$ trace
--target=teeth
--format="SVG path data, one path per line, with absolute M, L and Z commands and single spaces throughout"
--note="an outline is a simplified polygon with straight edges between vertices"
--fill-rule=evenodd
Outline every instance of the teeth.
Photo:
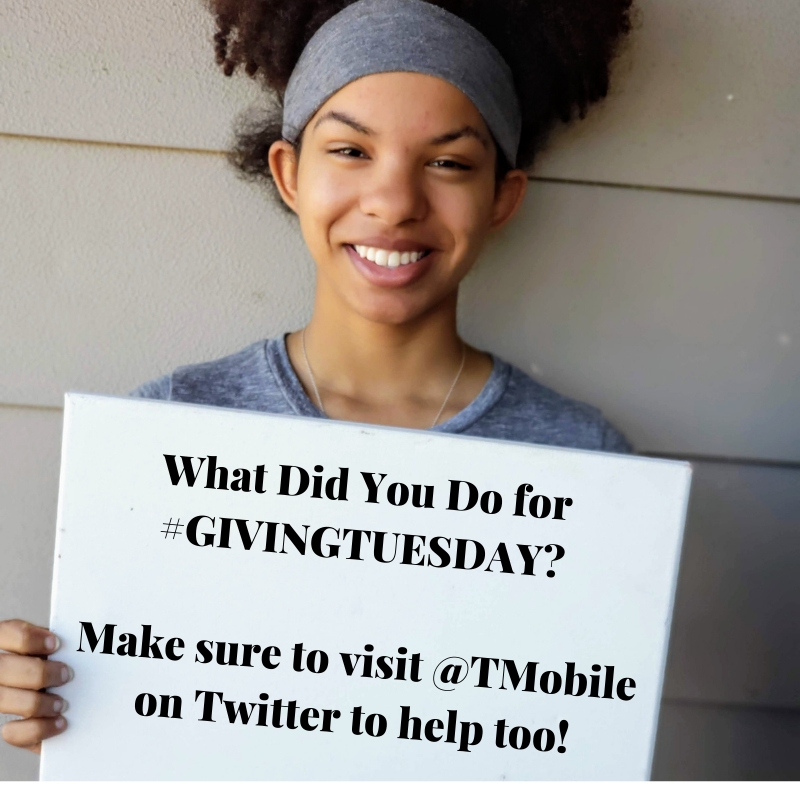
M 373 262 L 380 266 L 393 269 L 401 265 L 417 262 L 423 255 L 425 251 L 415 251 L 409 252 L 391 251 L 360 245 L 354 245 L 354 248 L 361 257 Z

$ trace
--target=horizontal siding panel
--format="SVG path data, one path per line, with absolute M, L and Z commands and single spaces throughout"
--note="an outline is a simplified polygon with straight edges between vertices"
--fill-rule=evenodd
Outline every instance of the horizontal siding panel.
M 786 0 L 636 0 L 641 11 L 628 48 L 616 67 L 612 95 L 582 122 L 557 133 L 538 165 L 537 174 L 547 177 L 800 198 L 800 83 L 795 78 L 800 72 L 800 3 Z M 0 20 L 0 131 L 42 136 L 216 150 L 229 146 L 231 121 L 237 112 L 263 96 L 257 84 L 241 75 L 225 80 L 213 61 L 213 20 L 201 2 L 179 3 L 139 0 L 118 4 L 81 0 L 5 0 Z
M 21 618 L 43 625 L 48 625 L 56 518 L 62 414 L 58 412 L 0 407 L 0 510 L 0 619 Z M 37 779 L 39 758 L 31 753 L 11 747 L 0 740 L 0 781 Z
M 666 702 L 662 704 L 652 775 L 652 780 L 669 781 L 795 781 L 800 779 L 800 713 Z
M 463 292 L 462 321 L 465 334 L 561 391 L 600 406 L 642 450 L 790 460 L 800 455 L 796 410 L 800 401 L 800 277 L 795 264 L 800 245 L 800 205 L 701 197 L 608 188 L 533 183 L 519 219 L 489 247 Z M 301 326 L 310 312 L 314 271 L 294 220 L 274 207 L 260 190 L 239 180 L 219 156 L 0 139 L 0 169 L 11 191 L 0 194 L 0 251 L 9 281 L 0 296 L 0 341 L 13 344 L 0 350 L 0 402 L 57 406 L 67 389 L 119 393 L 182 364 L 220 356 L 258 339 Z
M 800 2 L 790 0 L 634 0 L 640 11 L 630 43 L 615 66 L 610 97 L 592 109 L 584 121 L 559 130 L 538 163 L 537 173 L 543 177 L 800 198 L 800 56 Z
M 664 692 L 667 698 L 717 703 L 790 708 L 800 712 L 800 593 L 797 586 L 800 573 L 800 469 L 695 461 L 690 506 L 683 549 Z
M 0 351 L 0 402 L 60 406 L 68 389 L 120 394 L 181 364 L 222 356 L 258 339 L 302 324 L 310 309 L 314 273 L 294 221 L 274 207 L 257 188 L 237 179 L 221 156 L 10 140 L 0 140 L 0 168 L 11 191 L 0 195 L 0 217 L 5 221 L 0 236 L 3 269 L 15 277 L 0 295 L 0 341 L 14 344 Z
M 61 412 L 32 409 L 0 407 L 0 478 L 0 554 L 0 619 L 24 618 L 41 625 L 48 623 L 59 472 L 62 417 Z
M 34 781 L 38 779 L 40 757 L 28 751 L 14 748 L 0 741 L 0 781 Z
M 468 278 L 462 306 L 464 331 L 481 346 L 494 349 L 554 388 L 597 405 L 626 432 L 640 450 L 746 458 L 800 461 L 800 275 L 796 265 L 800 244 L 800 205 L 609 188 L 533 183 L 521 215 L 489 249 L 480 265 Z
M 106 142 L 220 150 L 229 147 L 231 123 L 237 113 L 264 95 L 256 82 L 241 76 L 227 80 L 215 63 L 212 38 L 214 30 L 213 19 L 201 0 L 168 3 L 161 0 L 131 0 L 122 4 L 96 0 L 3 0 L 0 21 L 0 132 Z

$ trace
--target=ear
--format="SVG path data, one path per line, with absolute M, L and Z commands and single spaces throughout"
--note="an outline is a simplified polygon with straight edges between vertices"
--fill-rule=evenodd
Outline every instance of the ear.
M 517 169 L 509 171 L 502 179 L 497 187 L 493 204 L 491 220 L 489 229 L 492 233 L 499 230 L 516 214 L 522 204 L 526 193 L 528 182 L 527 172 Z
M 297 191 L 298 161 L 294 145 L 284 140 L 278 140 L 271 145 L 268 156 L 269 166 L 277 188 L 283 201 L 297 214 Z

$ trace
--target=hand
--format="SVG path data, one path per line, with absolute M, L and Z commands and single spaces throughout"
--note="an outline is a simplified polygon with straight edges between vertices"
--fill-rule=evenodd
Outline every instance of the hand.
M 9 722 L 2 727 L 2 736 L 9 744 L 40 753 L 42 741 L 65 731 L 67 723 L 63 715 L 67 705 L 61 697 L 42 690 L 66 684 L 73 677 L 72 669 L 60 662 L 46 660 L 46 656 L 56 651 L 60 645 L 58 638 L 48 630 L 20 620 L 0 621 L 0 652 L 0 665 L 0 713 L 19 715 L 24 719 Z

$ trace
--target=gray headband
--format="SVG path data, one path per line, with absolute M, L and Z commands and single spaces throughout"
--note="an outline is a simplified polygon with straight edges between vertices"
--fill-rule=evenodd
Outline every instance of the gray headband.
M 521 114 L 510 68 L 498 51 L 481 33 L 456 15 L 422 0 L 358 0 L 333 16 L 314 34 L 303 51 L 288 83 L 284 97 L 283 137 L 294 142 L 316 112 L 332 95 L 354 80 L 375 73 L 399 71 L 424 73 L 444 79 L 462 91 L 475 105 L 511 166 L 515 166 L 521 131 Z

